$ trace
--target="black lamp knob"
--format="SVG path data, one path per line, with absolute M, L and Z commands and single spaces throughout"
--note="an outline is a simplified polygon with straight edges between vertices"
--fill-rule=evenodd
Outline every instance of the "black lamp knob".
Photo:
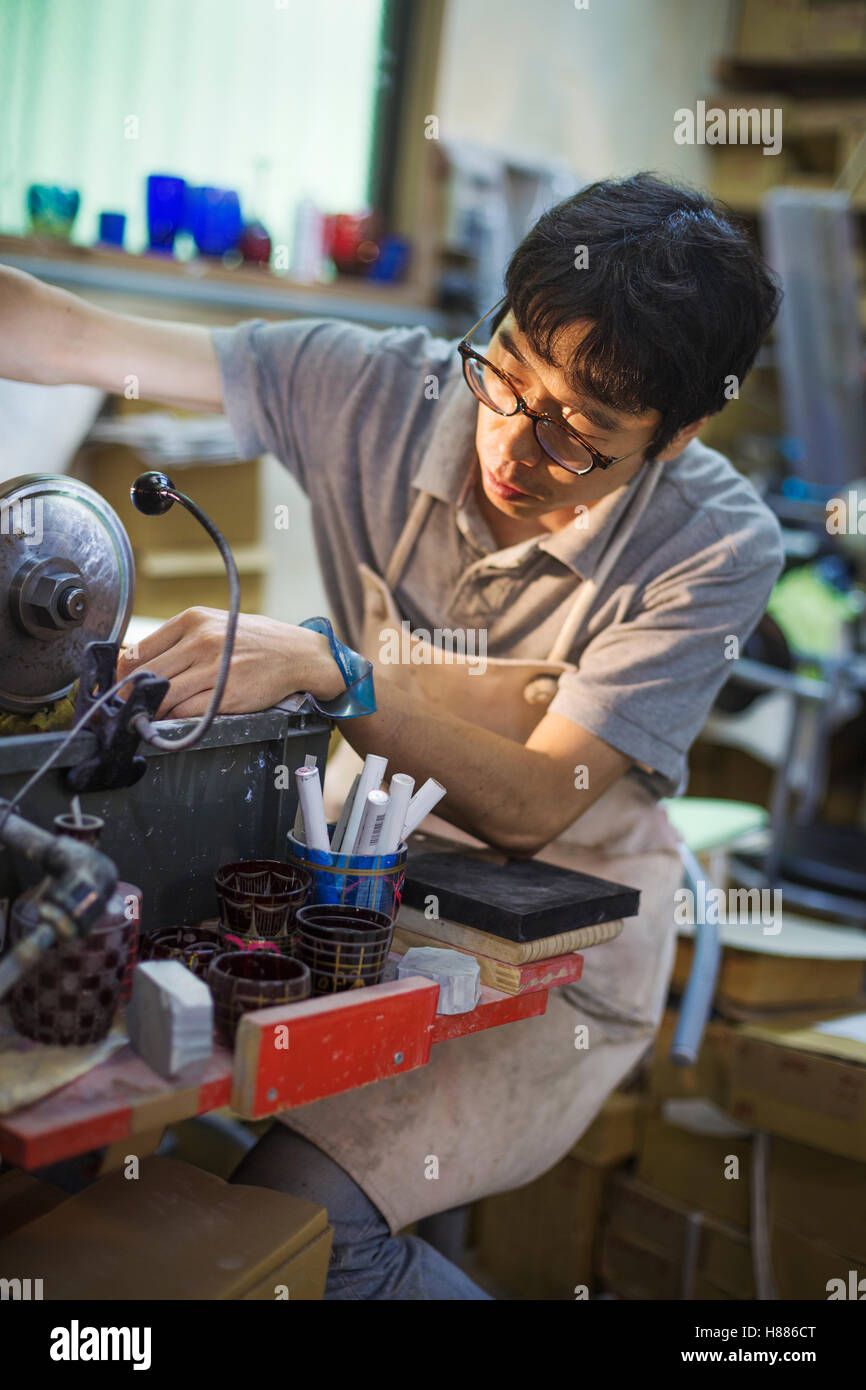
M 130 490 L 131 499 L 136 508 L 144 514 L 152 516 L 164 514 L 173 506 L 174 498 L 166 494 L 174 491 L 174 484 L 166 474 L 156 471 L 150 471 L 142 474 L 136 479 Z

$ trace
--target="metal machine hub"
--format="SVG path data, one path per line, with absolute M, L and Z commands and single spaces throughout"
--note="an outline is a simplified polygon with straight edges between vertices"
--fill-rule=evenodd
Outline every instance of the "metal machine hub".
M 93 641 L 120 641 L 132 610 L 134 587 L 133 557 L 126 532 L 116 513 L 98 493 L 79 480 L 62 475 L 45 474 L 22 477 L 0 484 L 0 710 L 25 714 L 62 698 L 70 691 L 81 670 L 86 648 Z

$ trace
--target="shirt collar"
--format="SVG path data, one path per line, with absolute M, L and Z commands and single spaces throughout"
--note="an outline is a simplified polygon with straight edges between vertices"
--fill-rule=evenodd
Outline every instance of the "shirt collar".
M 441 391 L 437 407 L 437 419 L 427 448 L 412 481 L 412 486 L 452 505 L 456 511 L 469 471 L 477 465 L 475 434 L 479 405 L 465 385 L 461 373 L 453 373 Z M 570 524 L 555 533 L 540 533 L 539 539 L 521 543 L 518 548 L 536 546 L 586 580 L 592 578 L 621 517 L 647 484 L 655 470 L 652 465 L 645 465 L 634 478 L 604 497 L 584 514 L 574 517 L 581 525 Z
M 412 480 L 412 487 L 456 506 L 469 471 L 476 463 L 475 435 L 478 403 L 463 381 L 462 373 L 454 372 L 441 389 L 438 401 L 432 407 L 436 413 L 436 421 L 421 463 Z

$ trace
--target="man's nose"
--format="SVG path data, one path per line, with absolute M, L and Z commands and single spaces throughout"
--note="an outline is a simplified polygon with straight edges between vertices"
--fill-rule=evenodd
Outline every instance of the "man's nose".
M 508 435 L 508 447 L 513 456 L 519 456 L 521 460 L 530 463 L 540 462 L 544 456 L 544 451 L 537 440 L 533 420 L 522 411 L 507 418 L 507 423 L 510 427 Z M 519 455 L 515 453 L 519 450 Z

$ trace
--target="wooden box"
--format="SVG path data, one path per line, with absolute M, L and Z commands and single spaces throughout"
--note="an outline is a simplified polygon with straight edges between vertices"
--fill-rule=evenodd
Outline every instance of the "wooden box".
M 618 1177 L 610 1189 L 610 1209 L 601 1240 L 601 1273 L 605 1289 L 625 1298 L 658 1300 L 754 1298 L 750 1242 L 745 1234 L 635 1179 Z
M 534 1182 L 510 1192 L 488 1197 L 476 1205 L 474 1225 L 478 1263 L 500 1286 L 522 1300 L 575 1300 L 577 1288 L 584 1286 L 592 1293 L 594 1280 L 594 1256 L 605 1188 L 611 1169 L 566 1157 Z
M 666 1121 L 661 1112 L 645 1117 L 636 1176 L 647 1185 L 674 1198 L 690 1208 L 702 1211 L 732 1227 L 745 1231 L 749 1228 L 751 1137 L 700 1133 Z M 734 1170 L 728 1159 L 733 1155 L 738 1159 L 738 1177 L 726 1177 L 726 1169 Z

